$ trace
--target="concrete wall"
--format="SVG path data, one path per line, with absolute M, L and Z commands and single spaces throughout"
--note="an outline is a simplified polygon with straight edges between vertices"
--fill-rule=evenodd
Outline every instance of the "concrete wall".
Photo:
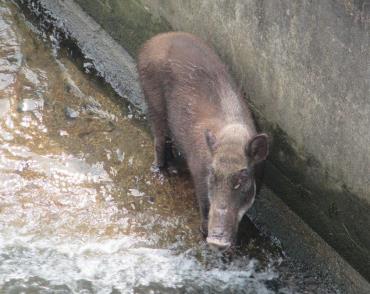
M 201 36 L 211 44 L 229 66 L 237 81 L 242 84 L 261 127 L 268 130 L 273 136 L 274 145 L 270 159 L 272 163 L 267 172 L 267 181 L 298 214 L 361 272 L 369 279 L 370 275 L 370 130 L 370 2 L 366 0 L 288 0 L 274 1 L 252 0 L 190 0 L 186 1 L 178 0 L 169 1 L 159 0 L 104 0 L 76 0 L 79 4 L 103 26 L 119 42 L 134 56 L 141 43 L 155 33 L 171 29 L 189 31 Z M 289 188 L 293 184 L 296 189 Z

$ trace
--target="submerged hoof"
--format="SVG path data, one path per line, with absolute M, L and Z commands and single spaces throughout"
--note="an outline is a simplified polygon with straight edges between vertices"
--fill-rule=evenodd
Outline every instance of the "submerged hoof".
M 159 165 L 155 162 L 153 162 L 150 168 L 150 170 L 151 172 L 156 174 L 160 173 L 164 166 L 163 165 Z
M 200 225 L 199 229 L 201 233 L 204 238 L 207 238 L 208 232 L 208 222 L 204 222 Z
M 175 166 L 171 165 L 169 165 L 167 169 L 167 170 L 170 176 L 171 175 L 178 175 L 178 173 L 179 173 L 177 168 Z

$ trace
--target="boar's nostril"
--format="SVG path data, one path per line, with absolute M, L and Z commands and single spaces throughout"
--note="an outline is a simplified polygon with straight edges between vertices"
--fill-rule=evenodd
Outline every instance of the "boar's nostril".
M 222 240 L 214 238 L 207 237 L 207 242 L 211 249 L 215 250 L 216 251 L 224 251 L 230 248 L 231 244 L 230 242 L 226 242 Z

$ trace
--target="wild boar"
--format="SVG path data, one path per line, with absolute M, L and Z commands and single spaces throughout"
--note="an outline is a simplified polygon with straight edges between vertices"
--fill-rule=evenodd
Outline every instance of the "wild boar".
M 165 166 L 165 148 L 166 136 L 170 136 L 176 147 L 184 156 L 191 173 L 200 209 L 201 221 L 201 230 L 206 237 L 207 243 L 218 250 L 225 250 L 235 243 L 239 223 L 246 211 L 252 206 L 256 195 L 255 168 L 268 156 L 268 138 L 266 134 L 257 134 L 255 126 L 249 109 L 228 72 L 227 68 L 213 50 L 201 39 L 191 34 L 182 32 L 169 32 L 155 36 L 143 45 L 138 56 L 138 68 L 140 81 L 148 108 L 148 118 L 154 138 L 155 151 L 155 164 L 159 167 Z

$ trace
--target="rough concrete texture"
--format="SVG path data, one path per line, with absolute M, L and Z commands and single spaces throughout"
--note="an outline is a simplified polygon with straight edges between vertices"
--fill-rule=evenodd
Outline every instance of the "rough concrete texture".
M 140 6 L 152 15 L 134 20 L 134 24 L 146 24 L 147 20 L 166 21 L 155 27 L 165 31 L 168 22 L 174 29 L 192 32 L 200 36 L 213 45 L 224 60 L 228 63 L 238 82 L 242 84 L 261 127 L 273 135 L 274 146 L 270 159 L 276 168 L 290 180 L 291 184 L 297 185 L 301 193 L 292 193 L 278 185 L 286 181 L 274 173 L 267 178 L 268 182 L 295 211 L 363 274 L 370 280 L 370 213 L 370 133 L 368 129 L 370 124 L 370 35 L 370 4 L 368 0 L 295 1 L 291 0 L 274 1 L 246 0 L 215 1 L 211 0 L 167 1 L 158 0 L 94 1 L 76 0 L 80 5 L 95 18 L 113 35 L 117 35 L 112 24 L 111 12 L 116 22 L 121 23 L 135 2 L 135 12 Z M 135 40 L 140 40 L 144 30 L 147 36 L 156 33 L 149 25 L 131 33 Z M 124 47 L 129 40 L 121 34 L 117 39 Z M 109 13 L 101 14 L 102 6 Z
M 258 1 L 170 1 L 143 1 L 147 5 L 140 5 L 139 1 L 129 0 L 85 1 L 77 0 L 116 40 L 133 54 L 140 44 L 152 34 L 169 29 L 166 19 L 176 28 L 191 31 L 202 36 L 217 49 L 219 53 L 230 65 L 237 79 L 243 83 L 255 114 L 264 128 L 269 128 L 275 136 L 271 159 L 273 163 L 267 170 L 267 179 L 280 197 L 357 269 L 366 277 L 370 278 L 370 235 L 368 231 L 370 220 L 367 203 L 353 194 L 353 184 L 344 186 L 345 180 L 335 168 L 331 170 L 330 164 L 342 165 L 341 159 L 351 155 L 358 160 L 359 154 L 366 153 L 366 146 L 358 153 L 359 148 L 370 138 L 364 131 L 369 118 L 362 115 L 369 106 L 366 102 L 366 90 L 369 86 L 369 69 L 365 66 L 369 59 L 368 40 L 368 7 L 364 1 L 332 1 L 328 3 L 302 1 L 298 3 L 287 1 L 272 2 Z M 133 87 L 137 86 L 135 72 L 132 80 L 122 77 L 125 73 L 111 75 L 119 65 L 104 63 L 104 55 L 112 55 L 118 63 L 121 58 L 110 51 L 116 47 L 104 33 L 94 39 L 101 40 L 108 39 L 108 46 L 90 43 L 88 28 L 96 26 L 89 24 L 81 35 L 75 37 L 86 53 L 92 47 L 97 57 L 94 62 L 112 80 L 111 84 Z M 92 20 L 76 8 L 72 1 L 42 1 L 24 1 L 30 3 L 40 3 L 54 19 L 55 25 L 68 30 L 74 35 L 74 30 L 81 31 L 81 22 L 75 19 L 76 15 L 86 21 Z M 366 167 L 362 164 L 364 171 L 357 170 L 357 177 L 364 179 L 363 192 L 355 191 L 365 199 L 369 193 L 366 184 Z M 346 133 L 350 124 L 354 129 L 350 136 L 362 134 L 349 148 Z M 140 95 L 129 97 L 134 99 L 130 101 L 141 107 Z M 350 116 L 351 107 L 360 109 L 358 114 Z M 292 185 L 292 181 L 311 187 L 311 191 L 300 185 Z M 120 30 L 124 25 L 129 28 L 124 34 Z M 346 148 L 334 144 L 333 140 L 339 144 L 347 144 Z M 133 11 L 134 17 L 128 18 L 129 11 Z M 328 147 L 326 142 L 332 142 L 333 148 Z M 357 103 L 363 103 L 362 108 Z

